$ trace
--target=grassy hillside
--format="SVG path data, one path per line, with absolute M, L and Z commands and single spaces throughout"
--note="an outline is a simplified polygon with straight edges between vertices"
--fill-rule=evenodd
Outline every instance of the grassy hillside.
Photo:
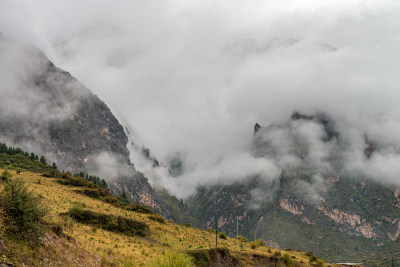
M 87 196 L 82 192 L 88 188 L 65 185 L 58 182 L 59 178 L 48 178 L 39 173 L 25 172 L 18 176 L 15 171 L 9 171 L 14 176 L 10 179 L 22 178 L 31 190 L 41 198 L 42 205 L 48 208 L 49 212 L 45 219 L 52 229 L 41 240 L 42 244 L 39 249 L 4 238 L 5 248 L 3 252 L 7 260 L 20 265 L 72 266 L 107 266 L 111 265 L 120 266 L 145 266 L 157 261 L 157 257 L 167 257 L 176 251 L 192 255 L 191 259 L 197 258 L 198 266 L 208 266 L 200 263 L 223 258 L 224 253 L 230 254 L 244 265 L 253 265 L 257 262 L 273 262 L 274 257 L 278 259 L 278 266 L 286 261 L 288 265 L 294 264 L 308 267 L 310 257 L 301 252 L 291 251 L 280 251 L 262 246 L 253 249 L 251 242 L 241 241 L 229 237 L 225 240 L 219 238 L 219 247 L 229 250 L 214 251 L 209 249 L 215 248 L 215 234 L 211 232 L 181 225 L 176 225 L 169 221 L 165 221 L 157 215 L 131 211 L 100 199 Z M 101 226 L 102 221 L 97 221 L 95 224 L 80 222 L 62 214 L 70 213 L 72 207 L 78 207 L 82 210 L 109 216 L 115 216 L 136 221 L 145 224 L 148 228 L 144 236 L 123 232 L 108 230 Z M 220 256 L 215 256 L 216 252 Z
M 33 191 L 41 197 L 43 205 L 49 208 L 49 213 L 45 220 L 50 224 L 62 227 L 63 231 L 69 238 L 58 242 L 67 242 L 68 239 L 75 240 L 77 246 L 82 253 L 89 255 L 93 262 L 85 262 L 89 265 L 114 264 L 118 266 L 139 266 L 149 264 L 158 256 L 165 254 L 169 250 L 188 252 L 198 250 L 215 248 L 215 234 L 208 231 L 175 224 L 171 222 L 154 219 L 154 214 L 145 214 L 118 208 L 113 205 L 94 198 L 89 197 L 81 193 L 85 188 L 63 185 L 57 182 L 57 178 L 47 178 L 38 173 L 24 172 L 20 176 Z M 94 225 L 79 223 L 71 218 L 62 215 L 75 206 L 80 204 L 83 209 L 102 214 L 119 216 L 146 224 L 149 230 L 145 237 L 110 231 L 101 228 L 98 224 Z M 219 247 L 228 249 L 232 255 L 246 265 L 253 265 L 258 258 L 264 257 L 269 258 L 280 253 L 280 255 L 288 254 L 293 261 L 304 266 L 308 266 L 309 258 L 304 253 L 292 251 L 280 251 L 262 246 L 252 250 L 250 242 L 242 242 L 228 236 L 226 240 L 219 239 Z M 9 260 L 19 264 L 26 262 L 38 262 L 32 259 L 27 260 L 22 251 L 14 251 L 5 254 Z M 64 265 L 75 265 L 68 259 L 64 259 Z M 13 180 L 17 175 L 15 171 L 10 171 L 14 176 Z M 50 261 L 49 266 L 57 263 Z M 79 252 L 73 257 L 79 257 Z M 30 257 L 35 257 L 34 252 Z

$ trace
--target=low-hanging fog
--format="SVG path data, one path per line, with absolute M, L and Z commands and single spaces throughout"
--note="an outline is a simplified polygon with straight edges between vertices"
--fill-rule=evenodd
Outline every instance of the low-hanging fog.
M 70 72 L 107 103 L 121 122 L 129 128 L 135 145 L 131 150 L 140 149 L 142 145 L 150 148 L 152 156 L 167 164 L 178 157 L 182 161 L 183 172 L 173 179 L 165 169 L 155 170 L 133 151 L 131 156 L 138 169 L 144 171 L 154 183 L 161 183 L 178 196 L 185 197 L 193 193 L 197 185 L 236 181 L 255 175 L 267 180 L 276 178 L 292 156 L 289 152 L 275 158 L 264 157 L 255 158 L 251 151 L 254 125 L 257 121 L 264 126 L 286 123 L 294 110 L 307 114 L 326 113 L 333 119 L 342 139 L 341 143 L 321 141 L 320 125 L 309 122 L 283 129 L 273 141 L 283 148 L 289 146 L 291 134 L 304 137 L 312 152 L 312 160 L 324 166 L 327 153 L 333 149 L 343 148 L 343 156 L 348 162 L 346 169 L 360 171 L 381 181 L 399 184 L 400 158 L 397 145 L 400 141 L 400 52 L 400 5 L 395 1 L 312 1 L 265 1 L 259 0 L 207 1 L 154 0 L 138 1 L 86 1 L 68 0 L 4 1 L 0 2 L 0 32 L 9 37 L 38 47 L 58 66 Z M 365 135 L 379 144 L 382 149 L 369 159 L 364 158 Z

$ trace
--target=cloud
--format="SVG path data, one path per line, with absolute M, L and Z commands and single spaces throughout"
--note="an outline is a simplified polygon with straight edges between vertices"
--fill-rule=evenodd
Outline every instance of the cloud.
M 127 165 L 124 158 L 120 155 L 116 155 L 109 152 L 104 151 L 96 155 L 92 155 L 91 159 L 88 162 L 86 169 L 88 171 L 92 174 L 99 176 L 109 182 L 114 180 L 119 177 L 129 177 L 135 172 L 135 168 L 131 165 Z
M 182 196 L 192 191 L 200 181 L 206 183 L 246 179 L 247 175 L 260 174 L 269 179 L 286 164 L 298 164 L 298 159 L 293 156 L 290 138 L 295 137 L 305 141 L 310 150 L 309 159 L 321 168 L 330 168 L 326 160 L 338 146 L 334 142 L 326 143 L 320 141 L 321 127 L 312 123 L 297 125 L 293 123 L 291 131 L 274 130 L 270 139 L 280 157 L 259 159 L 249 154 L 253 137 L 252 126 L 257 122 L 267 125 L 285 123 L 294 109 L 310 114 L 325 112 L 334 119 L 351 149 L 344 154 L 349 160 L 356 159 L 350 168 L 363 169 L 366 161 L 362 153 L 364 132 L 373 140 L 379 140 L 385 148 L 400 142 L 399 104 L 400 99 L 398 67 L 399 55 L 400 5 L 395 1 L 269 1 L 181 1 L 177 0 L 121 1 L 40 1 L 3 1 L 0 5 L 0 32 L 19 40 L 34 44 L 42 50 L 59 66 L 69 71 L 110 105 L 113 111 L 130 126 L 136 143 L 145 144 L 160 161 L 168 162 L 171 157 L 179 153 L 184 160 L 185 170 L 181 176 L 171 180 L 165 173 L 153 175 Z M 371 158 L 374 169 L 371 173 L 386 181 L 400 183 L 394 174 L 397 158 L 395 153 L 380 152 Z

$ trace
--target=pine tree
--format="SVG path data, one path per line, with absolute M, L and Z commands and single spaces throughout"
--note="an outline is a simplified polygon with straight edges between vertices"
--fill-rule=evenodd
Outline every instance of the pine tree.
M 46 165 L 47 165 L 47 164 L 46 160 L 44 156 L 41 156 L 39 161 L 43 164 Z

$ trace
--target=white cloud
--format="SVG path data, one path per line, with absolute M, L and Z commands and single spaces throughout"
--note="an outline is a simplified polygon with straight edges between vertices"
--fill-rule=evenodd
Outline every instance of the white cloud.
M 396 1 L 260 1 L 184 1 L 180 0 L 116 1 L 61 1 L 40 0 L 36 1 L 0 1 L 0 32 L 12 37 L 35 45 L 44 51 L 59 66 L 69 71 L 109 104 L 118 117 L 126 121 L 145 145 L 149 147 L 158 159 L 165 160 L 177 152 L 185 156 L 186 172 L 171 187 L 182 187 L 185 192 L 192 190 L 202 178 L 206 182 L 230 175 L 240 180 L 251 174 L 253 168 L 262 173 L 268 169 L 273 177 L 274 172 L 268 162 L 261 162 L 246 155 L 252 143 L 252 127 L 256 121 L 265 125 L 286 121 L 294 109 L 309 113 L 324 111 L 340 122 L 338 127 L 345 128 L 349 125 L 388 145 L 399 143 L 400 117 L 399 103 L 400 99 L 399 53 L 400 7 Z M 239 54 L 226 53 L 226 49 L 245 39 L 253 40 L 242 46 Z M 320 143 L 315 143 L 313 158 L 317 161 L 326 156 Z M 245 161 L 240 169 L 227 163 Z M 288 37 L 299 41 L 291 45 L 285 45 Z M 267 47 L 274 38 L 279 38 L 272 47 Z M 376 175 L 393 175 L 381 172 Z

